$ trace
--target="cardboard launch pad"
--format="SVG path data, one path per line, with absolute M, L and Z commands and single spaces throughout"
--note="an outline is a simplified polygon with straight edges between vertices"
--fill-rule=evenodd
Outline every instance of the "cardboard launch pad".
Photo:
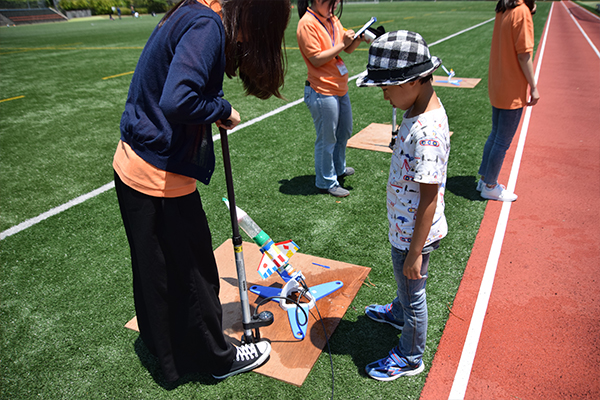
M 467 88 L 473 88 L 482 80 L 478 78 L 469 78 L 453 77 L 449 80 L 448 76 L 440 76 L 434 75 L 433 86 L 450 87 Z
M 370 268 L 307 255 L 297 252 L 289 262 L 295 269 L 302 271 L 309 287 L 324 283 L 338 280 L 343 282 L 343 287 L 316 302 L 316 307 L 311 310 L 305 340 L 298 341 L 292 334 L 287 314 L 276 302 L 270 301 L 260 307 L 259 311 L 271 311 L 274 315 L 274 322 L 271 326 L 260 328 L 261 337 L 270 340 L 272 349 L 269 362 L 253 371 L 300 387 L 327 343 L 316 308 L 318 308 L 329 337 L 333 334 L 341 319 L 370 271 Z M 214 251 L 221 279 L 220 299 L 223 307 L 223 330 L 233 344 L 239 345 L 243 333 L 242 318 L 237 275 L 232 242 L 228 240 Z M 243 242 L 243 253 L 248 287 L 254 285 L 282 287 L 284 282 L 275 274 L 263 281 L 256 271 L 262 256 L 256 244 Z M 252 311 L 262 299 L 256 295 L 248 291 Z M 124 326 L 137 331 L 137 321 L 135 317 Z
M 372 123 L 350 138 L 347 143 L 347 147 L 391 153 L 393 152 L 389 146 L 391 138 L 392 128 L 392 124 L 386 124 Z

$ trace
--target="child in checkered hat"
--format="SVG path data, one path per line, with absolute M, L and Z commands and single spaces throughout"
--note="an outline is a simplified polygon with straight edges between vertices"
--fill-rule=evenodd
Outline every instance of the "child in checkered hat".
M 375 379 L 383 381 L 393 380 L 404 375 L 415 375 L 423 371 L 424 365 L 422 359 L 426 341 L 428 318 L 425 291 L 430 253 L 439 246 L 440 240 L 446 236 L 448 229 L 444 213 L 444 197 L 448 157 L 450 148 L 449 131 L 446 113 L 432 86 L 432 74 L 441 64 L 441 60 L 431 55 L 425 42 L 419 34 L 407 31 L 388 32 L 376 39 L 370 47 L 367 70 L 357 79 L 357 87 L 378 86 L 382 88 L 384 97 L 392 106 L 406 111 L 393 150 L 387 189 L 387 205 L 389 225 L 389 239 L 392 246 L 392 263 L 397 286 L 397 297 L 387 305 L 371 305 L 366 307 L 365 312 L 368 317 L 378 322 L 387 323 L 402 331 L 399 344 L 391 350 L 387 356 L 366 366 L 366 372 Z

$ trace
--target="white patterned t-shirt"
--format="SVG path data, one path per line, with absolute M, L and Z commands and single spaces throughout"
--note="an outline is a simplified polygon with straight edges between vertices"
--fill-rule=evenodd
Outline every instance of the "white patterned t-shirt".
M 387 188 L 387 205 L 389 225 L 389 240 L 393 246 L 402 250 L 408 250 L 414 230 L 416 214 L 420 198 L 419 183 L 430 184 L 438 184 L 438 197 L 434 219 L 425 246 L 447 236 L 448 228 L 444 213 L 444 197 L 446 182 L 447 166 L 450 148 L 449 129 L 445 110 L 442 105 L 440 108 L 424 113 L 412 118 L 407 118 L 405 113 L 393 151 Z

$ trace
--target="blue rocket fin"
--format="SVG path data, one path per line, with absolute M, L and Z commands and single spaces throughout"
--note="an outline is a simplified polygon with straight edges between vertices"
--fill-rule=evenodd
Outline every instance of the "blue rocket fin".
M 300 306 L 305 310 L 306 314 L 300 310 L 297 309 L 297 306 L 291 307 L 287 310 L 290 326 L 293 335 L 296 339 L 301 340 L 305 339 L 308 323 L 307 317 L 310 315 L 310 308 L 308 303 L 301 303 Z M 332 293 L 343 287 L 343 281 L 333 281 L 310 287 L 308 288 L 315 301 L 327 296 Z M 249 288 L 250 291 L 264 298 L 276 296 L 280 296 L 282 289 L 275 287 L 269 287 L 254 285 Z M 271 299 L 279 303 L 281 299 L 277 298 Z
M 325 297 L 339 289 L 344 286 L 342 281 L 333 281 L 331 282 L 325 283 L 311 287 L 309 287 L 312 296 L 314 297 L 315 301 L 317 301 L 322 298 Z
M 249 288 L 250 291 L 260 296 L 261 297 L 266 298 L 280 295 L 282 289 L 280 288 L 254 285 Z M 277 298 L 276 298 L 271 300 L 278 302 L 281 300 Z
M 297 339 L 302 340 L 305 338 L 308 324 L 308 317 L 310 313 L 308 304 L 300 304 L 305 313 L 297 309 L 297 307 L 293 307 L 288 309 L 288 317 L 293 336 Z

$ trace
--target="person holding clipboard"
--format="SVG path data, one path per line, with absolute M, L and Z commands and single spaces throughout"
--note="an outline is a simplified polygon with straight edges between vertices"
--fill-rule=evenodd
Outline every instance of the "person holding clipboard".
M 346 144 L 352 133 L 352 111 L 348 93 L 348 71 L 340 54 L 341 52 L 352 53 L 364 39 L 363 34 L 356 37 L 354 30 L 345 30 L 339 19 L 342 12 L 342 2 L 338 0 L 298 0 L 298 11 L 300 18 L 297 30 L 297 41 L 308 70 L 307 79 L 305 85 L 304 100 L 312 115 L 316 133 L 314 157 L 316 179 L 314 184 L 324 193 L 328 193 L 336 197 L 347 197 L 350 191 L 340 186 L 339 179 L 354 174 L 354 169 L 346 166 Z

